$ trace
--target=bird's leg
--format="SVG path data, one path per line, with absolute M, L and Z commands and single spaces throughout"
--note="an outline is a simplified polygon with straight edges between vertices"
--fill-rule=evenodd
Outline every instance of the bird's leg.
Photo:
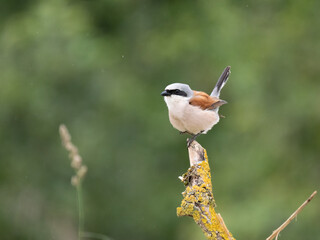
M 188 138 L 187 141 L 187 147 L 189 148 L 194 140 L 205 131 L 200 131 L 200 132 L 194 135 L 192 135 L 192 138 Z

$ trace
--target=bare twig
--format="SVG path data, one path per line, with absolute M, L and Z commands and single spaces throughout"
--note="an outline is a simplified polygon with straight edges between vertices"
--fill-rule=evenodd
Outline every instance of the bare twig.
M 217 215 L 219 219 L 219 220 L 223 227 L 229 238 L 229 239 L 233 239 L 233 238 L 232 234 L 231 234 L 226 226 L 224 221 L 220 213 L 217 214 Z
M 277 240 L 280 233 L 295 217 L 299 214 L 302 210 L 312 199 L 317 193 L 317 191 L 314 191 L 308 199 L 292 214 L 279 228 L 274 231 L 273 232 L 266 240 L 272 240 L 274 237 Z

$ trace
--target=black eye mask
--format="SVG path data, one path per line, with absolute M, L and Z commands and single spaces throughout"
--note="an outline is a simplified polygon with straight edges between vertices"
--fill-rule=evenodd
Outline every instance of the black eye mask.
M 171 95 L 177 95 L 187 97 L 187 93 L 178 89 L 173 89 L 175 90 L 165 90 Z

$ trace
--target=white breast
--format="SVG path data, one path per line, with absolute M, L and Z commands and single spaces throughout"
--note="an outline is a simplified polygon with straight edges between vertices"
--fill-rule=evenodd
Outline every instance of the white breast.
M 186 131 L 193 134 L 196 134 L 202 131 L 205 133 L 211 129 L 219 120 L 219 115 L 215 111 L 207 110 L 203 110 L 197 106 L 193 106 L 189 104 L 189 98 L 178 96 L 171 96 L 164 98 L 169 110 L 169 117 L 170 121 L 174 128 L 175 128 L 182 132 Z
M 179 96 L 171 96 L 169 97 L 165 97 L 164 99 L 167 105 L 169 112 L 169 119 L 174 128 L 178 129 L 180 132 L 184 132 L 187 131 L 182 121 L 185 109 L 189 104 L 189 100 L 187 98 Z

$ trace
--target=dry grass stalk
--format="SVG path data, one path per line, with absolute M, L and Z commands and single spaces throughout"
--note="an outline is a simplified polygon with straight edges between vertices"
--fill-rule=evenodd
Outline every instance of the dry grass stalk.
M 77 147 L 73 144 L 71 140 L 71 136 L 66 126 L 62 124 L 59 128 L 59 132 L 61 137 L 62 143 L 65 148 L 69 153 L 69 157 L 71 160 L 71 166 L 75 171 L 76 174 L 71 178 L 71 183 L 73 186 L 77 186 L 81 183 L 80 182 L 84 177 L 87 171 L 87 166 L 83 165 L 81 156 L 79 154 Z
M 266 240 L 271 240 L 275 238 L 277 240 L 280 233 L 296 216 L 300 213 L 303 209 L 312 199 L 317 193 L 317 191 L 314 191 L 308 199 L 292 214 L 279 228 L 274 231 L 273 232 Z

